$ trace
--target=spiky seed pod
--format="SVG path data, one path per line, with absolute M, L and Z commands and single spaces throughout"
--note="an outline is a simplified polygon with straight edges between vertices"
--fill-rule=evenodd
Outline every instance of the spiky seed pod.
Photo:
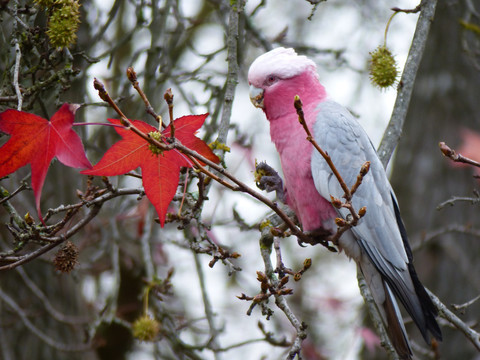
M 395 59 L 390 50 L 383 46 L 379 46 L 376 50 L 370 53 L 371 57 L 370 62 L 370 78 L 373 84 L 377 86 L 382 89 L 385 89 L 395 84 L 397 80 L 398 72 L 397 64 Z
M 148 147 L 151 152 L 155 155 L 163 154 L 163 150 L 153 144 L 149 144 Z M 148 135 L 153 139 L 160 142 L 163 136 L 161 132 L 157 131 L 151 131 Z
M 77 246 L 70 241 L 67 241 L 58 252 L 57 252 L 53 261 L 56 269 L 57 270 L 64 273 L 70 273 L 78 263 L 78 256 L 79 252 Z
M 138 339 L 142 341 L 153 341 L 159 333 L 160 329 L 160 323 L 153 318 L 146 314 L 139 318 L 133 323 L 132 328 L 133 336 Z
M 56 48 L 61 48 L 68 47 L 74 44 L 77 38 L 76 34 L 80 21 L 80 14 L 79 9 L 80 5 L 78 0 L 56 0 L 51 8 L 52 11 L 48 21 L 48 28 L 47 33 L 49 37 L 51 45 Z

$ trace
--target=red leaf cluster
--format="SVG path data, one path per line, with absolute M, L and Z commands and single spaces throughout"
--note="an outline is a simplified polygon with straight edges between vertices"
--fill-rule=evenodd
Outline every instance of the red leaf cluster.
M 174 149 L 156 155 L 152 152 L 147 141 L 126 128 L 115 127 L 116 131 L 122 138 L 109 149 L 102 158 L 92 169 L 80 172 L 87 175 L 110 176 L 121 175 L 140 167 L 142 172 L 142 180 L 146 195 L 158 213 L 161 225 L 163 228 L 168 207 L 176 192 L 178 185 L 181 167 L 193 167 L 191 162 L 184 154 Z M 175 129 L 175 137 L 184 145 L 210 160 L 218 163 L 219 159 L 203 141 L 195 136 L 196 131 L 202 126 L 208 114 L 202 115 L 192 115 L 179 118 L 174 121 Z M 136 128 L 145 133 L 156 132 L 156 128 L 140 120 L 133 120 L 132 123 Z M 162 132 L 165 138 L 171 137 L 169 127 Z M 115 119 L 108 119 L 111 124 L 120 125 L 122 121 Z
M 12 136 L 0 149 L 0 178 L 12 173 L 30 163 L 32 173 L 31 180 L 35 198 L 36 207 L 39 217 L 43 221 L 40 209 L 41 192 L 50 163 L 54 157 L 66 166 L 78 168 L 89 168 L 80 173 L 88 175 L 110 176 L 121 175 L 140 167 L 142 172 L 142 180 L 147 197 L 154 206 L 159 216 L 161 225 L 164 225 L 168 206 L 177 190 L 181 167 L 193 167 L 192 161 L 178 150 L 174 149 L 155 154 L 148 142 L 133 132 L 121 126 L 120 120 L 108 119 L 111 124 L 118 125 L 114 128 L 122 138 L 110 148 L 93 168 L 86 156 L 81 139 L 72 129 L 76 105 L 64 104 L 53 116 L 50 121 L 33 114 L 15 110 L 7 110 L 0 114 L 0 130 Z M 203 141 L 195 136 L 196 131 L 202 126 L 208 114 L 184 116 L 174 121 L 176 138 L 185 146 L 217 164 L 220 160 Z M 146 134 L 157 131 L 154 127 L 142 121 L 133 120 L 132 124 L 138 129 Z M 161 142 L 170 137 L 170 127 L 162 132 Z

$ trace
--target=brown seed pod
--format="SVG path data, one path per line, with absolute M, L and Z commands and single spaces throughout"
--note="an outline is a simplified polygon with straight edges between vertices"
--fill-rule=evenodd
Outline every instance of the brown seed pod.
M 71 241 L 67 241 L 58 252 L 57 252 L 53 261 L 56 269 L 57 270 L 64 273 L 70 273 L 78 263 L 78 253 L 79 255 L 78 248 Z

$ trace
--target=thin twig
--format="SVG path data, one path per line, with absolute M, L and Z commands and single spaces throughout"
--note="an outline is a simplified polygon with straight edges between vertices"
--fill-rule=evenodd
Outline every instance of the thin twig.
M 3 203 L 8 201 L 20 192 L 28 188 L 28 186 L 26 183 L 22 183 L 19 188 L 18 188 L 10 194 L 9 195 L 5 197 L 1 197 L 0 200 L 0 205 Z
M 94 81 L 94 87 L 98 92 L 101 99 L 109 104 L 117 113 L 121 117 L 120 121 L 124 127 L 132 131 L 136 134 L 141 137 L 148 142 L 163 150 L 172 150 L 173 146 L 163 143 L 152 138 L 149 134 L 145 134 L 133 125 L 132 123 L 121 110 L 115 102 L 110 96 L 106 90 L 104 84 L 95 78 Z
M 439 316 L 445 319 L 453 325 L 463 333 L 466 337 L 475 347 L 480 352 L 480 333 L 467 326 L 465 322 L 459 318 L 452 312 L 431 292 L 427 289 L 429 295 L 439 312 Z
M 174 105 L 173 104 L 173 98 L 174 96 L 170 88 L 165 91 L 164 96 L 165 101 L 167 102 L 169 114 L 170 135 L 171 139 L 175 138 L 175 126 L 174 122 L 173 109 Z
M 412 249 L 413 252 L 417 251 L 424 246 L 436 238 L 447 233 L 453 232 L 471 235 L 480 238 L 480 229 L 471 227 L 472 226 L 461 224 L 449 224 L 449 225 L 437 229 L 431 232 L 422 235 L 420 241 L 417 241 L 413 244 Z
M 64 234 L 51 238 L 47 238 L 51 243 L 48 244 L 32 252 L 22 256 L 18 257 L 15 261 L 8 265 L 0 266 L 0 271 L 10 270 L 14 268 L 30 261 L 45 253 L 59 245 L 78 232 L 82 228 L 87 224 L 97 215 L 101 208 L 101 204 L 95 204 L 90 211 L 87 216 L 83 218 L 71 228 Z
M 155 112 L 149 101 L 147 97 L 139 85 L 139 83 L 137 79 L 137 75 L 133 68 L 134 67 L 131 67 L 127 68 L 127 77 L 132 84 L 132 85 L 138 93 L 139 95 L 142 99 L 144 103 L 146 108 L 146 112 L 152 116 L 159 124 L 159 130 L 161 131 L 163 127 L 162 117 Z
M 307 328 L 306 324 L 300 321 L 292 311 L 284 295 L 281 295 L 274 293 L 275 302 L 278 308 L 283 311 L 283 312 L 296 331 L 296 336 L 287 356 L 287 359 L 292 360 L 297 356 L 301 360 L 301 343 L 307 336 L 306 328 Z M 265 265 L 265 269 L 266 275 L 274 288 L 279 288 L 279 281 L 275 274 L 275 272 L 270 258 L 271 248 L 273 241 L 273 237 L 270 232 L 263 234 L 263 231 L 260 243 L 260 249 L 262 258 Z
M 472 159 L 466 157 L 452 149 L 447 145 L 446 146 L 445 142 L 440 142 L 439 145 L 440 150 L 444 156 L 451 159 L 452 161 L 472 165 L 478 167 L 480 167 L 480 163 Z
M 417 13 L 421 11 L 422 4 L 420 4 L 415 7 L 416 8 L 410 9 L 403 9 L 396 7 L 391 8 L 391 10 L 395 12 L 395 13 L 400 12 L 406 13 L 409 14 L 413 13 Z
M 206 316 L 209 328 L 209 334 L 210 338 L 209 343 L 209 348 L 213 349 L 215 359 L 217 359 L 218 355 L 216 350 L 220 347 L 218 343 L 218 336 L 220 332 L 215 323 L 214 314 L 209 296 L 206 287 L 206 283 L 205 278 L 199 256 L 196 252 L 193 252 L 193 255 L 195 263 L 195 267 L 197 274 L 201 291 L 205 316 Z
M 44 307 L 52 318 L 53 318 L 60 322 L 71 324 L 84 324 L 88 323 L 89 319 L 84 316 L 73 316 L 65 315 L 57 310 L 52 304 L 48 298 L 42 290 L 37 286 L 35 282 L 31 280 L 23 267 L 18 267 L 15 269 L 26 285 L 32 292 L 42 303 Z
M 436 207 L 436 210 L 440 210 L 447 206 L 453 206 L 457 202 L 467 202 L 471 204 L 472 205 L 480 203 L 480 197 L 465 197 L 453 196 L 452 198 L 445 201 L 440 204 Z
M 17 100 L 19 98 L 15 95 L 10 95 L 12 96 L 0 96 L 0 103 L 12 102 Z
M 453 304 L 451 305 L 454 310 L 459 311 L 463 311 L 467 308 L 472 305 L 479 300 L 480 300 L 480 295 L 478 295 L 478 296 L 463 304 Z
M 54 339 L 46 335 L 44 329 L 40 330 L 29 320 L 28 316 L 23 309 L 19 307 L 13 298 L 12 298 L 0 288 L 0 299 L 8 305 L 20 318 L 22 322 L 26 327 L 29 330 L 36 336 L 48 345 L 55 349 L 62 351 L 69 352 L 82 352 L 87 351 L 92 349 L 92 345 L 89 343 L 85 344 L 81 344 L 69 345 L 58 342 Z
M 25 219 L 20 216 L 15 208 L 10 202 L 11 201 L 7 200 L 5 201 L 1 201 L 1 204 L 9 214 L 15 225 L 21 228 L 25 227 Z M 3 199 L 9 196 L 9 192 L 4 187 L 0 186 L 0 199 Z

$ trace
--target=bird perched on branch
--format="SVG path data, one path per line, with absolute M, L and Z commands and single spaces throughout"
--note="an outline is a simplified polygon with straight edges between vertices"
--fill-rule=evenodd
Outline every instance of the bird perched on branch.
M 297 55 L 293 49 L 277 48 L 255 59 L 248 71 L 251 103 L 263 110 L 270 124 L 270 134 L 280 156 L 284 178 L 284 184 L 274 170 L 264 163 L 259 166 L 268 174 L 260 179 L 259 186 L 268 191 L 276 190 L 280 196 L 295 212 L 305 232 L 313 234 L 337 233 L 336 217 L 351 223 L 349 208 L 333 203 L 346 194 L 331 167 L 307 139 L 305 130 L 299 123 L 299 117 L 294 106 L 294 98 L 298 95 L 303 104 L 304 119 L 315 141 L 330 157 L 342 180 L 349 188 L 355 184 L 361 168 L 366 162 L 370 162 L 370 167 L 351 199 L 351 204 L 356 211 L 366 206 L 366 213 L 357 223 L 342 234 L 338 241 L 338 247 L 356 261 L 366 280 L 374 299 L 389 337 L 401 359 L 409 359 L 413 356 L 398 305 L 397 299 L 401 302 L 419 329 L 426 342 L 430 343 L 432 336 L 441 341 L 441 331 L 435 319 L 437 311 L 416 273 L 413 264 L 412 254 L 395 196 L 381 162 L 366 133 L 349 111 L 328 97 L 324 88 L 319 81 L 315 63 L 305 56 Z

